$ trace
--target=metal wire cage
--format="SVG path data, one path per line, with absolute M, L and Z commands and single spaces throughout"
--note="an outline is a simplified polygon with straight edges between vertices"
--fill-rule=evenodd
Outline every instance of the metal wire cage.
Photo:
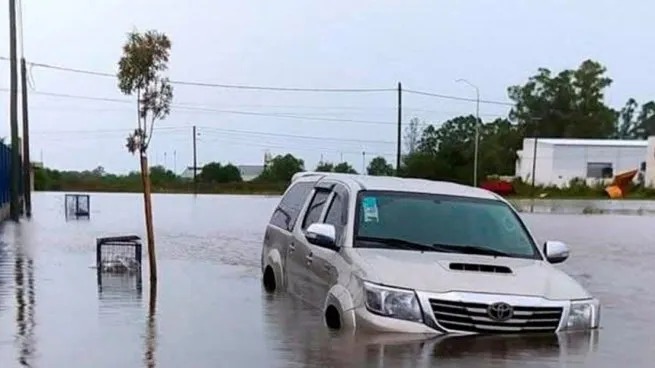
M 90 196 L 86 194 L 65 194 L 65 213 L 67 219 L 72 218 L 76 219 L 79 218 L 90 218 Z
M 109 273 L 133 273 L 140 272 L 141 268 L 142 254 L 142 245 L 138 236 L 134 235 L 128 236 L 97 238 L 96 251 L 96 260 L 98 271 Z
M 132 235 L 127 236 L 109 237 L 98 238 L 96 242 L 96 262 L 99 291 L 106 291 L 110 290 L 126 292 L 130 289 L 140 291 L 142 287 L 141 269 L 142 257 L 142 245 L 138 236 Z

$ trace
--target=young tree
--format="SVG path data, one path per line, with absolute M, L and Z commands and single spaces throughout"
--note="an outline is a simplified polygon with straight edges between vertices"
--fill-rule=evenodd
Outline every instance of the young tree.
M 411 119 L 405 129 L 405 134 L 404 139 L 406 147 L 406 154 L 412 154 L 417 150 L 419 141 L 421 137 L 422 132 L 420 119 L 415 117 Z
M 164 34 L 152 30 L 144 33 L 132 32 L 128 34 L 127 41 L 123 47 L 123 54 L 119 61 L 118 86 L 121 92 L 127 95 L 137 95 L 137 127 L 127 138 L 126 146 L 129 152 L 139 155 L 144 198 L 144 207 L 145 213 L 151 282 L 156 282 L 157 278 L 152 213 L 150 180 L 147 151 L 153 132 L 155 121 L 164 119 L 170 113 L 170 106 L 173 96 L 173 91 L 168 78 L 163 73 L 167 71 L 171 44 L 169 38 Z

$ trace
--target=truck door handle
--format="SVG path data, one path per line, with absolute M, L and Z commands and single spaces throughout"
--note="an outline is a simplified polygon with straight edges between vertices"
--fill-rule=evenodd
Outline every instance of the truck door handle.
M 313 257 L 312 254 L 310 254 L 306 256 L 306 259 L 307 265 L 311 265 L 313 261 Z

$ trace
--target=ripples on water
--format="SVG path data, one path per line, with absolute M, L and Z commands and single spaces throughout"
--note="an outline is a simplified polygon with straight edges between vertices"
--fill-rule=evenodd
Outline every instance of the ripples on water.
M 562 267 L 602 301 L 601 332 L 590 334 L 540 336 L 531 338 L 495 336 L 423 338 L 411 336 L 332 333 L 323 327 L 319 314 L 283 294 L 271 296 L 261 292 L 259 268 L 262 231 L 278 198 L 270 197 L 157 195 L 154 202 L 159 278 L 158 288 L 151 288 L 144 278 L 141 289 L 135 278 L 104 275 L 99 286 L 95 271 L 90 266 L 94 263 L 95 237 L 143 233 L 142 203 L 139 195 L 91 194 L 91 219 L 79 221 L 64 221 L 64 193 L 37 193 L 34 197 L 34 218 L 19 225 L 8 223 L 3 226 L 0 245 L 0 367 L 306 367 L 425 367 L 429 366 L 476 367 L 557 367 L 561 366 L 628 367 L 653 367 L 655 327 L 655 294 L 649 286 L 655 278 L 654 216 L 522 214 L 540 241 L 560 239 L 572 245 L 572 256 Z

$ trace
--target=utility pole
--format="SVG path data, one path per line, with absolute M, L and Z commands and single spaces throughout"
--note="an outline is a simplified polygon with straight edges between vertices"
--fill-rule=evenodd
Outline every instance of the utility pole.
M 11 162 L 10 195 L 10 216 L 12 220 L 19 221 L 19 216 L 20 212 L 19 205 L 19 188 L 20 184 L 19 153 L 18 116 L 17 106 L 18 90 L 17 85 L 18 81 L 17 72 L 17 60 L 16 9 L 16 0 L 9 0 L 9 13 L 10 41 L 9 45 L 10 51 L 10 119 L 11 141 Z
M 362 174 L 366 174 L 366 152 L 364 151 L 362 151 Z
M 174 172 L 177 176 L 176 160 L 176 150 L 174 150 L 173 153 L 173 158 Z
M 24 35 L 22 9 L 22 1 L 18 2 L 18 18 L 20 34 L 21 76 L 21 96 L 22 108 L 23 154 L 23 192 L 26 217 L 31 217 L 31 202 L 32 180 L 31 174 L 32 168 L 30 157 L 29 129 L 28 108 L 27 79 L 26 61 L 24 55 Z
M 476 105 L 475 126 L 474 149 L 474 158 L 473 181 L 473 186 L 477 188 L 478 182 L 478 169 L 479 147 L 480 124 L 479 113 L 480 95 L 478 87 L 467 80 L 463 79 L 457 79 L 456 82 L 462 82 L 466 84 L 475 89 L 476 93 Z
M 24 200 L 26 216 L 31 218 L 31 193 L 32 187 L 31 172 L 32 170 L 30 158 L 29 128 L 28 111 L 28 99 L 26 77 L 26 62 L 24 56 L 21 59 L 21 77 L 22 99 L 22 121 L 23 137 L 22 141 L 23 145 L 23 174 L 24 176 L 23 183 Z
M 197 135 L 196 131 L 196 127 L 194 124 L 193 129 L 193 176 L 194 194 L 197 194 L 197 154 L 196 145 L 197 147 L 196 140 Z
M 399 176 L 401 159 L 401 140 L 402 118 L 402 86 L 400 82 L 398 82 L 397 91 L 398 89 L 397 116 L 397 141 L 396 164 L 396 176 Z
M 537 127 L 537 123 L 535 119 L 532 119 L 533 123 L 533 133 L 534 137 L 533 142 L 533 158 L 532 162 L 531 185 L 531 198 L 532 196 L 531 204 L 531 208 L 530 212 L 534 212 L 534 202 L 536 194 L 535 183 L 536 164 L 537 154 L 538 137 L 539 133 Z
M 540 133 L 538 127 L 539 122 L 543 120 L 543 117 L 536 117 L 532 116 L 529 118 L 532 123 L 533 137 L 534 135 L 533 142 L 533 152 L 531 180 L 531 195 L 532 199 L 530 212 L 534 212 L 534 203 L 536 195 L 536 185 L 535 181 L 537 153 L 538 139 Z
M 531 180 L 532 192 L 532 196 L 534 199 L 535 192 L 534 187 L 535 189 L 535 178 L 536 164 L 538 139 L 536 135 L 533 139 L 533 154 L 532 167 Z
M 531 200 L 530 213 L 534 212 L 534 204 L 536 192 L 535 187 L 535 181 L 536 161 L 537 149 L 538 139 L 536 133 L 533 139 L 533 158 L 532 162 L 531 185 Z

